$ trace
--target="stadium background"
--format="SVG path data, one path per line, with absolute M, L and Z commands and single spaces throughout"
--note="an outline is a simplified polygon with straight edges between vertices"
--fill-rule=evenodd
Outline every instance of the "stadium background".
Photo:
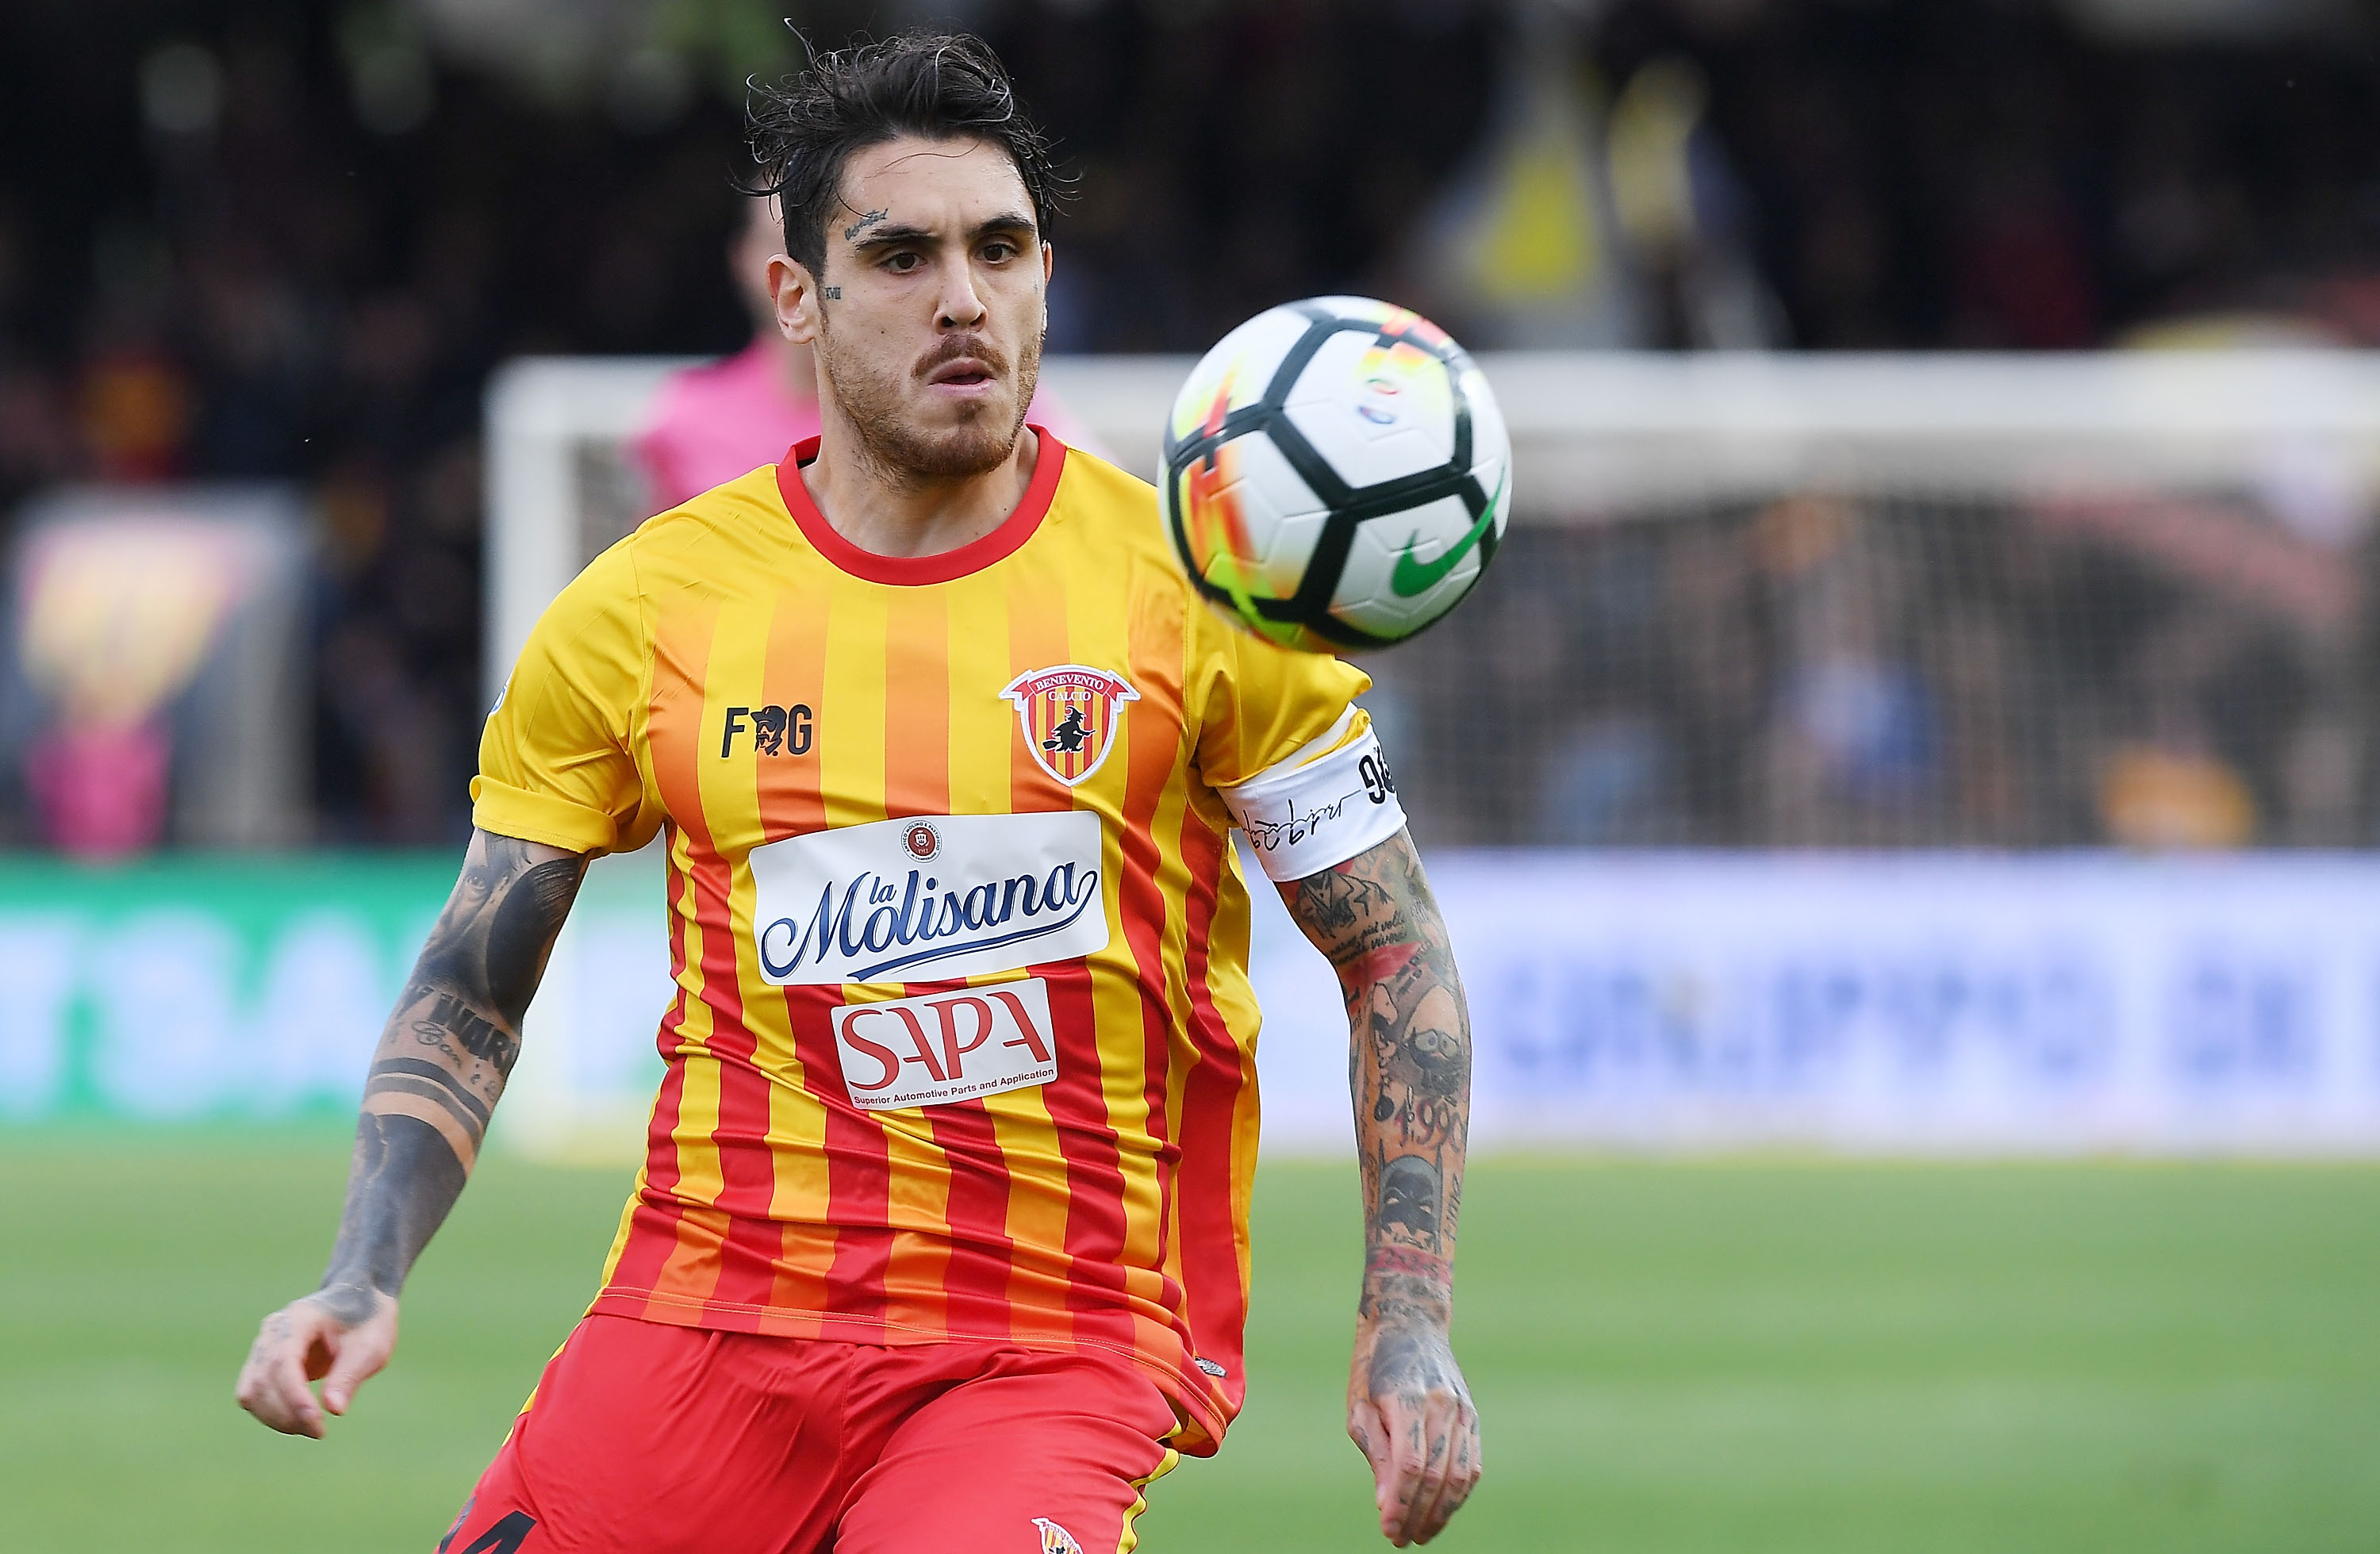
M 1440 866 L 1481 1010 L 1483 1150 L 1466 1215 L 1461 1342 L 1488 1415 L 1492 1476 L 1451 1546 L 1524 1548 L 2356 1548 L 2378 1523 L 2380 960 L 2372 422 L 2358 443 L 2310 426 L 2213 481 L 2145 458 L 2122 490 L 1873 472 L 1620 495 L 1521 476 L 1522 517 L 1477 598 L 1430 637 L 1369 663 L 1418 832 Z M 405 1354 L 327 1447 L 269 1439 L 226 1401 L 249 1323 L 314 1278 L 331 1229 L 360 1057 L 451 871 L 486 682 L 491 381 L 519 358 L 688 357 L 735 350 L 749 331 L 725 268 L 742 80 L 794 62 L 782 6 L 730 0 L 405 0 L 340 5 L 18 0 L 0 24 L 0 503 L 12 516 L 0 771 L 0 1479 L 15 1548 L 425 1547 L 586 1293 L 626 1173 L 600 1146 L 636 1088 L 650 888 L 625 861 L 590 893 L 497 1152 L 407 1296 Z M 1853 363 L 1911 386 L 1970 352 L 2091 353 L 2075 370 L 2228 349 L 2363 400 L 2380 320 L 2380 28 L 2363 6 L 2311 0 L 1696 0 L 1611 5 L 1045 3 L 795 7 L 813 38 L 949 17 L 987 32 L 1084 176 L 1063 225 L 1050 344 L 1092 382 L 1117 358 L 1192 353 L 1263 305 L 1335 289 L 1411 300 L 1481 351 L 1775 353 L 1786 370 Z M 1231 1449 L 1153 1498 L 1151 1548 L 1367 1548 L 1362 1467 L 1336 1424 L 1355 1230 L 1322 991 L 1273 927 L 1275 1157 L 1260 1182 L 1253 1402 Z M 623 461 L 597 446 L 589 501 L 636 516 Z

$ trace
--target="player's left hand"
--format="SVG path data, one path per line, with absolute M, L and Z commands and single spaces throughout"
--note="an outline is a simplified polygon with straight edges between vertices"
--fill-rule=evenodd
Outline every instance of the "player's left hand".
M 1444 1328 L 1426 1318 L 1402 1315 L 1386 1320 L 1366 1317 L 1359 1321 L 1349 1390 L 1348 1429 L 1372 1467 L 1382 1533 L 1398 1548 L 1431 1541 L 1465 1500 L 1481 1476 L 1483 1463 L 1478 1417 Z

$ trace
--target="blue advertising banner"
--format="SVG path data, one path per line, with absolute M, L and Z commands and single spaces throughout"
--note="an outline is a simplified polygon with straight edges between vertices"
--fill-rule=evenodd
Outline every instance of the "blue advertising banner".
M 2251 855 L 2187 857 L 2097 855 L 1472 853 L 1431 860 L 1465 980 L 1475 1033 L 1475 1132 L 1484 1141 L 1567 1140 L 1662 1147 L 1797 1144 L 1900 1151 L 2380 1151 L 2380 862 L 2363 856 Z M 1327 1047 L 1338 1088 L 1343 1025 L 1333 998 L 1324 1009 L 1300 952 L 1276 931 L 1260 931 L 1257 979 L 1269 1011 L 1268 1135 L 1344 1141 L 1343 1100 L 1321 1099 Z

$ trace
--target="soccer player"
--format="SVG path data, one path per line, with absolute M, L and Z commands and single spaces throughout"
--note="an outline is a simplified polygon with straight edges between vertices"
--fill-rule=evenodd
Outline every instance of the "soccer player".
M 1145 1486 L 1184 1453 L 1211 1453 L 1239 1404 L 1257 1114 L 1247 899 L 1227 838 L 1236 822 L 1341 979 L 1350 1013 L 1366 1244 L 1348 1396 L 1348 1428 L 1374 1471 L 1381 1530 L 1399 1546 L 1434 1536 L 1479 1477 L 1479 1426 L 1450 1344 L 1451 1276 L 1468 1110 L 1469 1030 L 1449 944 L 1392 792 L 1356 774 L 1376 749 L 1353 668 L 1240 634 L 1199 601 L 1160 531 L 1150 489 L 1024 421 L 1038 366 L 1054 180 L 1048 152 L 990 51 L 970 38 L 909 34 L 831 55 L 756 108 L 754 143 L 786 216 L 770 276 L 781 327 L 817 353 L 822 432 L 783 458 L 655 518 L 592 563 L 542 617 L 486 725 L 467 861 L 370 1066 L 345 1213 L 322 1287 L 266 1317 L 237 1387 L 240 1402 L 274 1429 L 317 1436 L 391 1356 L 405 1275 L 462 1188 L 517 1050 L 521 1018 L 589 856 L 663 837 L 675 994 L 658 1034 L 667 1066 L 639 1174 L 599 1290 L 441 1546 L 445 1552 L 1129 1550 Z

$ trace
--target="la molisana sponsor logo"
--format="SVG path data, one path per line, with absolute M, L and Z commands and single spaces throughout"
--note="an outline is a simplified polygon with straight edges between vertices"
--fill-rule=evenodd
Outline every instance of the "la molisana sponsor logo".
M 764 978 L 776 986 L 937 980 L 1011 969 L 1093 953 L 1107 944 L 1099 818 L 1087 810 L 1037 814 L 913 817 L 824 831 L 762 845 L 748 855 L 757 900 L 752 934 Z

